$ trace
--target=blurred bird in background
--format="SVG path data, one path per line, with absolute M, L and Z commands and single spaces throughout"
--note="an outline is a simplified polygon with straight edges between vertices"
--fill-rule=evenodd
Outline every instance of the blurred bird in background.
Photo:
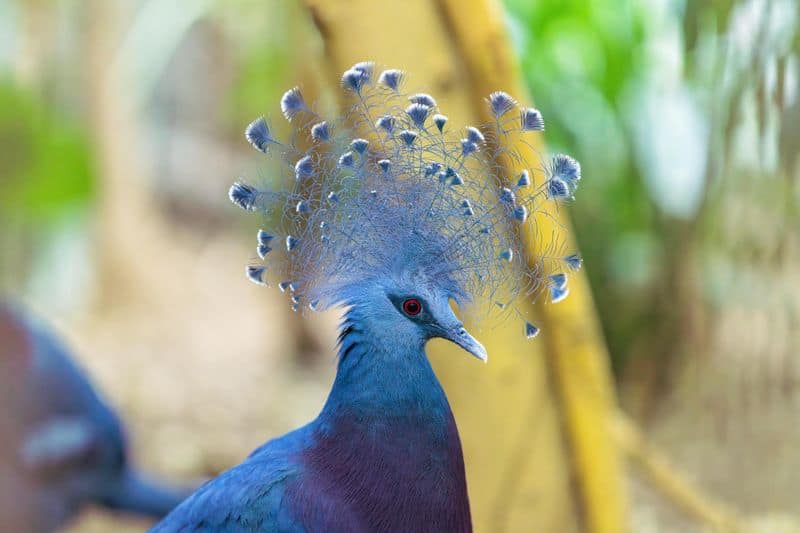
M 110 509 L 158 518 L 164 516 L 189 493 L 182 490 L 162 486 L 144 476 L 131 464 L 123 428 L 120 420 L 93 388 L 84 373 L 75 364 L 66 350 L 51 333 L 7 303 L 0 302 L 0 456 L 0 531 L 17 533 L 53 531 L 62 527 L 88 504 L 97 504 Z
M 349 106 L 340 118 L 327 121 L 307 105 L 298 87 L 284 93 L 280 109 L 293 128 L 292 143 L 284 144 L 273 137 L 267 120 L 259 117 L 244 132 L 255 150 L 277 157 L 291 190 L 282 192 L 239 181 L 230 189 L 230 200 L 243 209 L 264 214 L 266 227 L 257 233 L 257 260 L 246 267 L 247 276 L 258 285 L 277 285 L 295 311 L 343 308 L 337 374 L 328 399 L 316 421 L 260 447 L 244 462 L 211 481 L 169 515 L 153 531 L 472 531 L 461 443 L 449 403 L 423 351 L 429 338 L 447 338 L 485 363 L 488 353 L 455 316 L 454 306 L 472 306 L 483 318 L 520 319 L 520 334 L 533 339 L 539 331 L 514 304 L 518 301 L 542 296 L 555 304 L 567 296 L 568 271 L 582 266 L 580 257 L 554 244 L 535 257 L 525 257 L 519 226 L 529 224 L 536 231 L 561 203 L 571 199 L 580 179 L 580 166 L 571 157 L 559 155 L 516 176 L 507 176 L 502 161 L 522 157 L 511 148 L 520 138 L 545 128 L 539 110 L 520 107 L 508 93 L 495 92 L 486 99 L 495 121 L 480 128 L 451 129 L 432 95 L 403 93 L 404 72 L 396 69 L 375 73 L 373 63 L 363 61 L 345 72 L 340 80 Z M 549 232 L 544 242 L 559 242 Z

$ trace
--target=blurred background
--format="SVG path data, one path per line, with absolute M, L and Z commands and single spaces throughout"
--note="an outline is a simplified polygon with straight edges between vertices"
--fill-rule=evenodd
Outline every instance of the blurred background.
M 227 202 L 226 190 L 236 176 L 264 174 L 260 161 L 242 137 L 243 126 L 260 113 L 278 117 L 278 97 L 299 78 L 307 88 L 323 86 L 317 64 L 303 59 L 319 53 L 324 41 L 301 4 L 282 0 L 0 0 L 0 294 L 20 300 L 54 325 L 128 422 L 136 456 L 148 469 L 185 481 L 210 476 L 236 463 L 264 440 L 312 419 L 322 405 L 335 370 L 333 348 L 335 313 L 299 319 L 275 291 L 257 290 L 242 273 L 252 255 L 256 225 Z M 800 7 L 795 0 L 647 1 L 505 0 L 505 24 L 526 84 L 547 121 L 547 149 L 576 155 L 585 170 L 579 197 L 570 210 L 608 350 L 619 404 L 654 449 L 701 493 L 762 531 L 800 531 L 800 18 Z M 629 528 L 633 531 L 705 531 L 706 525 L 681 510 L 634 467 L 626 469 Z M 144 524 L 93 511 L 71 526 L 72 531 L 140 530 Z

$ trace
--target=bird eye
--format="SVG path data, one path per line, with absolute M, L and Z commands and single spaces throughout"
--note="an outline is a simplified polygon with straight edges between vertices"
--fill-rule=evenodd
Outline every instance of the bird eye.
M 410 316 L 414 316 L 419 314 L 422 310 L 422 306 L 419 300 L 415 298 L 410 298 L 405 300 L 402 304 L 402 308 L 405 313 Z

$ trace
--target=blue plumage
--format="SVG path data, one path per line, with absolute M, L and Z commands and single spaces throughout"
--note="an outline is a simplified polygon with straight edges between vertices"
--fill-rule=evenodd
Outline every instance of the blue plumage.
M 281 109 L 285 118 L 290 121 L 298 114 L 307 109 L 302 93 L 300 92 L 299 88 L 295 87 L 284 94 L 281 100 Z
M 254 187 L 244 183 L 236 183 L 229 189 L 229 197 L 232 202 L 242 208 L 251 211 L 255 210 L 257 206 L 258 192 Z
M 379 79 L 379 83 L 394 91 L 398 91 L 401 82 L 403 77 L 403 73 L 401 70 L 393 69 L 389 69 L 382 72 Z
M 404 110 L 416 128 L 423 128 L 429 114 L 431 108 L 426 105 L 418 103 L 413 103 Z
M 579 254 L 571 254 L 562 258 L 566 264 L 573 270 L 580 270 L 583 261 Z
M 448 402 L 425 356 L 423 346 L 427 337 L 447 335 L 482 357 L 486 354 L 464 329 L 437 288 L 413 277 L 388 279 L 348 291 L 346 296 L 349 308 L 340 330 L 338 371 L 329 398 L 317 419 L 307 426 L 265 444 L 242 463 L 201 488 L 155 528 L 155 532 L 192 531 L 320 531 L 328 532 L 415 531 L 471 531 L 471 527 L 461 446 Z M 413 294 L 423 305 L 415 320 L 399 319 L 407 297 L 398 295 Z
M 452 135 L 431 94 L 404 95 L 401 84 L 406 81 L 402 71 L 388 70 L 375 77 L 373 63 L 361 62 L 348 69 L 340 79 L 349 105 L 341 118 L 322 118 L 304 104 L 290 117 L 296 139 L 308 138 L 302 150 L 293 145 L 281 145 L 288 192 L 257 191 L 255 203 L 274 224 L 268 234 L 285 236 L 286 248 L 269 253 L 270 272 L 295 309 L 321 310 L 338 306 L 347 310 L 340 329 L 338 370 L 332 390 L 320 415 L 311 424 L 262 446 L 244 462 L 203 487 L 157 527 L 155 531 L 472 531 L 462 453 L 453 414 L 424 353 L 425 342 L 434 337 L 446 338 L 485 362 L 487 351 L 464 328 L 450 305 L 492 302 L 484 311 L 507 313 L 515 301 L 549 291 L 553 302 L 566 296 L 566 276 L 553 273 L 581 263 L 577 256 L 560 253 L 527 257 L 519 225 L 528 225 L 535 236 L 542 219 L 552 217 L 553 201 L 572 194 L 569 158 L 534 170 L 511 148 L 521 135 L 544 128 L 539 111 L 530 108 L 513 115 L 518 103 L 506 93 L 493 93 L 487 100 L 496 121 L 480 127 L 467 126 L 463 138 Z M 516 177 L 507 176 L 503 162 L 511 159 L 529 167 Z M 539 328 L 526 321 L 523 330 L 528 339 L 536 336 Z M 304 102 L 296 87 L 281 102 Z M 553 181 L 560 179 L 566 192 L 552 197 Z
M 265 277 L 266 273 L 266 267 L 259 265 L 248 265 L 246 268 L 246 275 L 252 282 L 261 285 L 267 284 L 266 283 Z M 258 248 L 259 255 L 266 255 L 266 251 L 261 248 L 265 245 L 260 245 Z
M 520 113 L 520 126 L 523 131 L 544 131 L 544 122 L 541 113 L 537 110 L 533 108 L 522 109 Z
M 435 99 L 430 95 L 426 93 L 419 93 L 408 96 L 408 100 L 414 104 L 418 104 L 433 108 L 437 106 Z
M 517 103 L 515 99 L 503 91 L 496 91 L 489 95 L 487 99 L 492 113 L 495 117 L 499 117 L 517 106 Z
M 329 140 L 330 136 L 330 132 L 328 122 L 323 121 L 313 125 L 311 129 L 311 136 L 312 140 L 319 142 L 325 142 Z
M 245 131 L 246 138 L 254 148 L 262 152 L 266 153 L 270 143 L 274 142 L 271 136 L 269 128 L 266 121 L 262 116 L 249 124 Z
M 562 199 L 570 197 L 570 191 L 567 182 L 557 177 L 552 177 L 548 182 L 547 190 L 548 192 L 548 197 L 552 199 Z
M 0 420 L 0 532 L 52 531 L 60 529 L 83 508 L 93 503 L 113 509 L 158 517 L 164 516 L 186 496 L 186 492 L 161 487 L 147 480 L 129 461 L 127 445 L 121 422 L 97 393 L 60 343 L 43 328 L 0 302 L 0 402 L 2 409 Z

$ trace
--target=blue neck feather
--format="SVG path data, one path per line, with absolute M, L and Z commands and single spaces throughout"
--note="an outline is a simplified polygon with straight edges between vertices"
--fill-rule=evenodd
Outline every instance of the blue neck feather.
M 452 416 L 446 397 L 432 369 L 425 353 L 423 341 L 404 346 L 378 340 L 356 313 L 351 311 L 341 326 L 339 341 L 339 361 L 336 379 L 322 414 L 323 418 L 344 411 L 366 418 L 409 417 L 429 419 L 435 426 L 442 426 L 446 418 Z

